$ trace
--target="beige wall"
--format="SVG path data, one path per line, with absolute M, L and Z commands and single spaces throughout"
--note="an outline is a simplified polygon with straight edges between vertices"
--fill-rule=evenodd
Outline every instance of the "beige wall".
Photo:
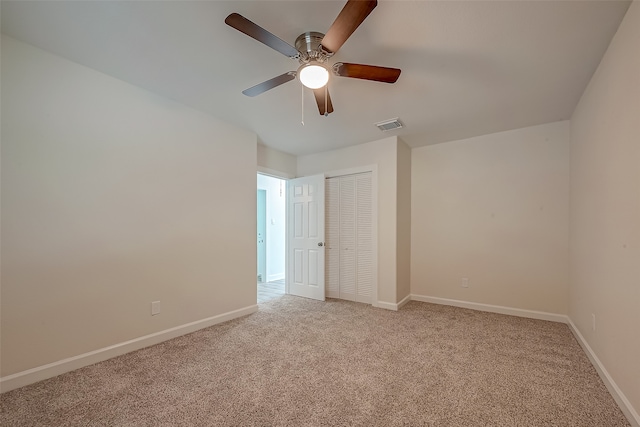
M 636 411 L 640 412 L 640 72 L 640 3 L 636 0 L 630 7 L 624 19 L 576 109 L 571 120 L 571 254 L 570 317 Z M 596 315 L 596 331 L 592 327 L 592 314 Z
M 296 157 L 288 153 L 282 152 L 260 144 L 257 147 L 257 157 L 258 171 L 284 178 L 293 178 L 296 176 L 297 168 Z
M 412 149 L 412 207 L 411 290 L 413 294 L 562 314 L 566 314 L 568 309 L 569 126 L 566 121 Z M 462 277 L 469 278 L 469 288 L 461 288 Z
M 397 279 L 396 300 L 400 302 L 411 293 L 410 288 L 411 235 L 411 149 L 400 139 L 398 139 L 397 150 L 397 251 Z
M 148 334 L 256 304 L 255 270 L 256 136 L 158 96 L 3 36 L 1 64 L 2 140 L 2 287 L 1 291 L 2 377 Z M 161 314 L 151 317 L 150 302 L 161 300 Z
M 297 176 L 305 176 L 363 166 L 377 165 L 378 181 L 378 301 L 390 303 L 396 303 L 396 230 L 397 202 L 396 196 L 397 190 L 397 137 L 391 137 L 385 139 L 337 150 L 330 151 L 312 155 L 298 156 L 297 161 Z

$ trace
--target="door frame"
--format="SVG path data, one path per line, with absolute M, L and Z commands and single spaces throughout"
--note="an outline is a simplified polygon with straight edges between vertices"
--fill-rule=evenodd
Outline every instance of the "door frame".
M 378 300 L 378 260 L 379 256 L 378 249 L 378 168 L 376 164 L 345 169 L 324 172 L 325 179 L 371 172 L 372 184 L 372 222 L 373 226 L 372 233 L 372 240 L 373 266 L 372 307 L 379 307 Z
M 256 174 L 259 174 L 276 178 L 280 179 L 285 181 L 285 189 L 287 185 L 287 181 L 296 177 L 296 176 L 291 174 L 273 169 L 268 168 L 258 165 Z M 289 219 L 288 214 L 288 210 L 289 209 L 285 208 L 285 294 L 289 294 L 289 275 L 287 274 L 289 266 L 288 254 L 289 248 L 288 237 L 288 223 Z M 288 207 L 288 201 L 289 193 L 290 192 L 286 191 L 285 203 Z
M 267 214 L 267 190 L 258 188 L 257 191 L 257 199 L 258 203 L 257 210 L 259 212 L 261 208 L 261 204 L 263 204 L 264 214 L 263 221 L 262 222 L 259 214 L 257 218 L 258 226 L 258 234 L 260 231 L 260 225 L 263 225 L 263 237 L 262 235 L 264 249 L 262 257 L 260 251 L 260 242 L 258 242 L 257 261 L 257 276 L 260 277 L 261 271 L 260 270 L 261 260 L 263 265 L 262 264 L 264 275 L 260 278 L 262 278 L 261 283 L 265 283 L 268 282 L 267 275 L 267 232 L 266 234 L 267 226 L 266 220 Z M 260 204 L 261 200 L 260 194 L 264 195 L 264 200 Z

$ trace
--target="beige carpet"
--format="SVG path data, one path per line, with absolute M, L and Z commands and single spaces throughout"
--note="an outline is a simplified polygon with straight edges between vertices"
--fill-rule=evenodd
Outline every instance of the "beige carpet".
M 629 425 L 566 325 L 415 302 L 408 303 L 399 313 L 334 299 L 324 303 L 288 296 L 265 303 L 257 313 L 1 395 L 2 426 L 170 426 L 189 425 L 212 426 L 335 426 L 625 426 Z

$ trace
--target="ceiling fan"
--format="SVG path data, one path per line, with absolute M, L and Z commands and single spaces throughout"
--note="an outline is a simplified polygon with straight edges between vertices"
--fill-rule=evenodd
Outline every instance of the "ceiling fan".
M 298 77 L 303 85 L 313 90 L 320 114 L 325 116 L 334 111 L 327 87 L 329 72 L 325 64 L 340 48 L 377 5 L 377 1 L 348 0 L 346 4 L 326 34 L 315 32 L 305 32 L 296 38 L 294 47 L 273 34 L 237 13 L 232 13 L 225 19 L 225 23 L 230 26 L 290 58 L 298 60 L 300 65 L 297 71 L 290 71 L 247 89 L 242 92 L 246 96 L 254 97 Z M 330 68 L 335 76 L 370 80 L 388 83 L 395 83 L 401 73 L 400 69 L 350 63 L 337 62 Z

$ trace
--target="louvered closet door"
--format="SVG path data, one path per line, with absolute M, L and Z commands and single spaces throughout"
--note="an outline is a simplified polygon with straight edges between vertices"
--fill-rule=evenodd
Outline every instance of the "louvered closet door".
M 340 183 L 338 178 L 326 179 L 325 188 L 325 206 L 326 210 L 325 217 L 325 247 L 326 265 L 325 278 L 327 297 L 334 298 L 340 298 L 339 294 L 340 250 L 339 240 L 340 234 Z
M 373 240 L 372 225 L 372 180 L 371 173 L 355 175 L 356 195 L 356 242 L 357 246 L 356 263 L 356 301 L 372 304 L 373 270 L 373 259 L 372 246 Z
M 372 182 L 371 173 L 366 173 L 326 179 L 326 260 L 327 296 L 367 303 L 372 303 L 373 280 L 372 224 Z
M 356 300 L 356 236 L 356 187 L 355 178 L 352 174 L 351 176 L 340 177 L 339 184 L 340 193 L 339 196 L 340 205 L 339 240 L 340 251 L 339 270 L 339 298 L 354 301 Z

